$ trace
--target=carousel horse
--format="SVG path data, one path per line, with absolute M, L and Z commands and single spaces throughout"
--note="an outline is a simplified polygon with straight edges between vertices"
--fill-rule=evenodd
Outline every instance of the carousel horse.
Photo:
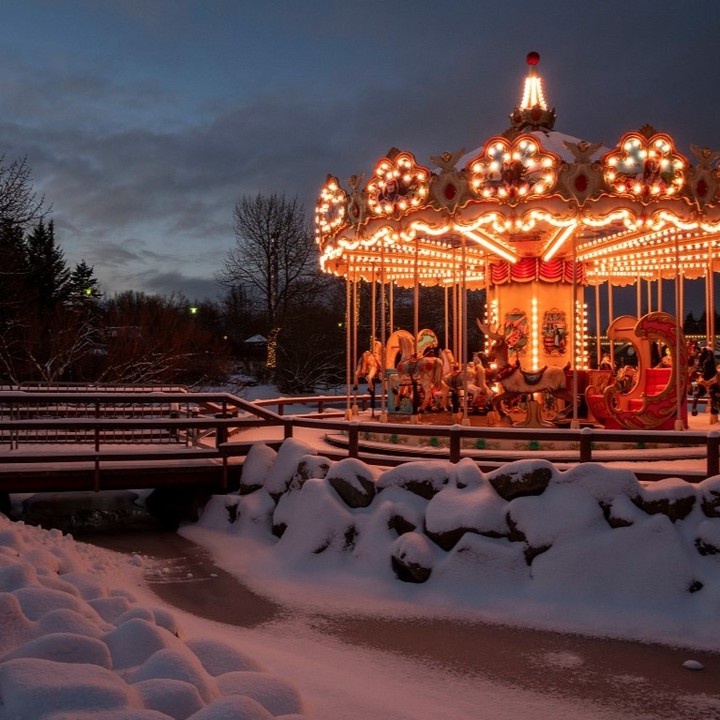
M 439 405 L 444 409 L 450 409 L 454 412 L 457 412 L 458 399 L 460 391 L 467 391 L 469 407 L 474 407 L 483 397 L 489 402 L 493 395 L 492 389 L 487 385 L 485 369 L 478 360 L 466 365 L 464 370 L 461 370 L 459 364 L 454 364 L 449 372 L 444 373 L 442 386 L 438 394 Z
M 442 387 L 443 367 L 443 362 L 440 358 L 430 356 L 420 357 L 416 356 L 406 338 L 400 338 L 401 359 L 397 366 L 397 373 L 392 376 L 391 392 L 395 395 L 395 409 L 399 410 L 403 397 L 409 397 L 414 400 L 414 405 L 422 412 L 431 407 L 433 399 L 433 389 Z M 415 402 L 414 392 L 422 392 L 422 403 Z
M 381 352 L 381 344 L 376 341 L 376 347 L 374 352 L 369 350 L 364 351 L 360 357 L 355 368 L 353 390 L 357 392 L 360 378 L 365 378 L 368 388 L 371 392 L 375 382 L 379 379 L 382 371 Z
M 434 388 L 442 387 L 443 379 L 443 364 L 440 358 L 430 356 L 417 358 L 414 356 L 399 363 L 397 369 L 398 386 L 392 391 L 396 393 L 396 410 L 399 410 L 402 397 L 413 391 L 422 390 L 422 402 L 419 408 L 421 413 L 432 406 Z
M 495 361 L 497 366 L 494 381 L 502 386 L 503 392 L 493 397 L 493 407 L 503 421 L 508 424 L 512 424 L 511 418 L 504 409 L 502 405 L 503 401 L 513 399 L 524 394 L 531 395 L 538 392 L 547 391 L 557 398 L 566 400 L 572 408 L 573 399 L 572 392 L 566 387 L 566 374 L 563 368 L 555 366 L 547 366 L 535 371 L 526 371 L 520 368 L 519 363 L 510 363 L 508 358 L 509 348 L 505 337 L 485 326 L 477 320 L 478 326 L 482 332 L 492 339 L 494 343 L 488 355 L 489 359 Z
M 375 341 L 375 351 L 366 350 L 362 354 L 355 368 L 353 388 L 354 393 L 357 394 L 360 377 L 364 377 L 368 387 L 368 392 L 370 396 L 370 406 L 372 415 L 374 418 L 375 410 L 375 385 L 381 377 L 382 369 L 381 352 L 382 354 L 382 345 L 379 341 Z

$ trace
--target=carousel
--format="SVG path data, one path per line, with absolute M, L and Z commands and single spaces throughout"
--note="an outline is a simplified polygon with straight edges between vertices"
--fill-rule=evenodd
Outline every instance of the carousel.
M 705 345 L 715 348 L 713 275 L 720 267 L 715 248 L 720 238 L 720 153 L 692 145 L 693 163 L 681 154 L 671 136 L 647 125 L 624 134 L 612 148 L 555 131 L 556 112 L 547 104 L 538 70 L 539 54 L 527 54 L 528 71 L 519 105 L 509 114 L 510 127 L 469 153 L 462 149 L 429 157 L 430 166 L 420 164 L 411 152 L 394 148 L 377 161 L 371 175 L 352 175 L 344 188 L 335 176 L 326 177 L 314 215 L 321 270 L 346 279 L 348 420 L 357 411 L 349 390 L 363 377 L 372 391 L 380 379 L 380 421 L 395 413 L 417 414 L 452 397 L 461 399 L 452 409 L 453 421 L 466 422 L 478 395 L 492 400 L 487 422 L 504 422 L 525 427 L 592 424 L 611 428 L 680 430 L 687 427 L 687 387 L 692 355 L 682 331 L 685 280 L 704 280 L 707 316 Z M 444 323 L 440 329 L 419 326 L 420 288 L 433 286 L 444 288 Z M 414 294 L 414 327 L 395 327 L 393 309 L 398 287 Z M 468 317 L 468 292 L 484 291 L 484 317 Z M 631 347 L 635 362 L 623 378 L 615 356 L 617 346 Z M 634 285 L 634 302 L 617 307 L 612 290 Z M 370 315 L 370 335 L 358 337 L 358 312 Z M 512 418 L 507 408 L 520 397 L 525 399 L 522 419 Z M 469 347 L 470 328 L 482 330 L 483 347 Z M 358 287 L 369 284 L 369 307 L 359 308 Z M 546 395 L 556 400 L 550 415 L 543 411 Z M 589 327 L 588 303 L 593 303 L 595 328 Z

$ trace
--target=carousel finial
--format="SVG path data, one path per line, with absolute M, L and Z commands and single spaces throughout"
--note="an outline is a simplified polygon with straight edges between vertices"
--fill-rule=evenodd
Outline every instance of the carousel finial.
M 523 94 L 521 102 L 513 111 L 510 116 L 511 124 L 511 131 L 517 133 L 529 130 L 543 130 L 548 131 L 553 129 L 556 117 L 554 109 L 549 109 L 544 96 L 541 77 L 536 72 L 536 68 L 540 61 L 540 53 L 531 50 L 526 57 L 526 62 L 529 67 L 529 71 L 525 80 Z

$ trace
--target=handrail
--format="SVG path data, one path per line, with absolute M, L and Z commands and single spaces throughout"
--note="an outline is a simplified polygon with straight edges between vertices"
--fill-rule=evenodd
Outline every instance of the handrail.
M 465 457 L 473 457 L 473 450 L 462 447 L 462 440 L 561 441 L 575 446 L 567 452 L 575 452 L 578 463 L 593 462 L 594 445 L 602 443 L 638 443 L 705 447 L 706 460 L 704 474 L 708 477 L 720 474 L 720 433 L 691 431 L 634 431 L 586 428 L 575 430 L 544 428 L 525 429 L 478 426 L 365 422 L 333 418 L 322 418 L 276 413 L 260 405 L 227 393 L 94 393 L 89 401 L 96 407 L 104 405 L 107 412 L 121 401 L 149 404 L 174 402 L 180 397 L 184 405 L 197 405 L 208 402 L 217 403 L 227 411 L 213 415 L 118 418 L 96 416 L 65 418 L 38 418 L 18 419 L 17 405 L 88 401 L 88 395 L 76 393 L 29 393 L 22 391 L 0 392 L 0 416 L 3 406 L 13 409 L 11 420 L 0 418 L 0 431 L 9 431 L 17 436 L 22 430 L 84 430 L 94 433 L 94 451 L 78 452 L 35 453 L 36 460 L 15 450 L 0 453 L 0 463 L 46 464 L 50 462 L 72 462 L 92 458 L 96 463 L 143 459 L 153 463 L 168 459 L 168 453 L 153 450 L 124 453 L 102 449 L 102 433 L 111 430 L 140 430 L 157 429 L 170 431 L 200 429 L 215 430 L 215 447 L 203 449 L 197 457 L 221 459 L 225 469 L 230 458 L 244 456 L 252 443 L 242 440 L 242 429 L 263 427 L 282 428 L 282 438 L 292 437 L 296 428 L 320 429 L 348 435 L 346 457 L 367 457 L 369 462 L 382 464 L 381 452 L 372 458 L 361 450 L 361 433 L 371 433 L 387 435 L 426 436 L 447 439 L 447 452 L 437 451 L 432 457 L 444 457 L 454 463 Z M 306 396 L 265 400 L 263 404 L 280 406 L 326 402 L 342 403 L 344 398 L 337 396 Z M 176 456 L 190 459 L 193 449 L 179 450 Z M 238 431 L 237 440 L 226 442 L 231 431 Z M 279 443 L 282 439 L 272 438 L 268 441 Z M 539 450 L 534 457 L 543 457 Z

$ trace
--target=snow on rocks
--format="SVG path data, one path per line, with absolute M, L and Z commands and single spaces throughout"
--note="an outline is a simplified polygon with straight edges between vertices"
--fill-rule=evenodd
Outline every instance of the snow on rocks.
M 277 456 L 277 451 L 264 443 L 256 443 L 251 448 L 242 466 L 240 482 L 240 494 L 247 494 L 259 489 L 263 486 L 271 468 Z
M 123 564 L 122 568 L 109 567 L 104 559 L 96 559 L 98 551 L 74 542 L 71 537 L 10 521 L 0 514 L 0 720 L 59 720 L 71 717 L 76 720 L 217 720 L 227 717 L 268 719 L 284 715 L 303 720 L 303 703 L 295 686 L 266 671 L 253 659 L 219 641 L 203 639 L 185 640 L 173 613 L 164 608 L 141 605 L 125 590 L 112 590 L 105 579 L 121 570 L 131 577 L 141 570 L 133 558 L 113 561 Z
M 393 568 L 399 579 L 411 582 L 421 583 L 428 580 L 432 571 L 433 563 L 433 553 L 430 542 L 426 536 L 416 532 L 410 532 L 402 535 L 393 543 L 391 550 L 391 559 Z
M 379 491 L 392 486 L 403 488 L 429 500 L 447 485 L 450 477 L 452 465 L 448 462 L 440 461 L 431 462 L 423 461 L 412 461 L 398 466 L 385 472 L 379 477 L 377 482 Z
M 412 461 L 381 472 L 355 459 L 339 460 L 299 483 L 299 466 L 311 456 L 301 442 L 285 440 L 261 488 L 239 499 L 240 533 L 244 516 L 253 516 L 252 533 L 265 535 L 265 542 L 284 567 L 334 571 L 341 567 L 361 578 L 376 573 L 443 592 L 443 584 L 478 582 L 494 594 L 520 589 L 526 598 L 580 604 L 589 609 L 603 602 L 615 606 L 625 602 L 628 616 L 649 606 L 661 611 L 695 596 L 693 613 L 710 615 L 720 598 L 720 582 L 717 571 L 720 554 L 720 480 L 713 477 L 696 486 L 673 478 L 653 484 L 641 484 L 630 471 L 589 463 L 563 472 L 544 459 L 518 460 L 485 475 L 468 457 L 455 464 L 442 460 Z M 212 529 L 215 523 L 201 518 L 199 525 Z
M 376 493 L 375 473 L 365 464 L 354 458 L 347 458 L 334 464 L 331 471 L 327 477 L 329 483 L 348 507 L 353 508 L 367 507 L 372 501 Z
M 289 487 L 293 479 L 299 471 L 300 461 L 307 455 L 316 455 L 317 451 L 308 444 L 293 438 L 285 440 L 278 451 L 270 470 L 264 481 L 264 488 L 276 501 Z

